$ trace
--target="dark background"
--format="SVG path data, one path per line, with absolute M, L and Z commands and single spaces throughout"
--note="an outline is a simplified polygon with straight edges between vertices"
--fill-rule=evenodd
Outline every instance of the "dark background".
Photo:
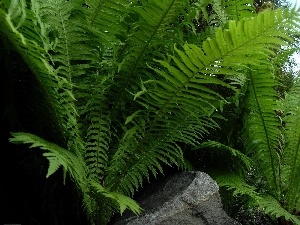
M 0 215 L 0 225 L 4 224 L 41 225 L 88 224 L 86 217 L 82 209 L 81 201 L 71 180 L 67 178 L 64 186 L 63 181 L 63 172 L 59 171 L 47 179 L 46 177 L 48 166 L 48 162 L 42 155 L 42 151 L 35 149 L 28 149 L 28 146 L 9 143 L 8 139 L 11 137 L 10 132 L 17 132 L 24 131 L 34 133 L 40 133 L 41 129 L 45 135 L 51 137 L 51 130 L 43 124 L 38 115 L 40 112 L 35 111 L 31 99 L 41 93 L 38 93 L 38 84 L 30 70 L 23 61 L 20 56 L 13 51 L 6 50 L 0 40 L 0 80 L 1 112 L 0 116 L 1 122 L 0 126 L 1 166 L 0 202 L 1 206 Z

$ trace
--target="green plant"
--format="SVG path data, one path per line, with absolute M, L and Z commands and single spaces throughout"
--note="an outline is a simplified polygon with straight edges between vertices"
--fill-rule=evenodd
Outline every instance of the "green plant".
M 189 35 L 189 30 L 200 10 L 199 5 L 183 0 L 159 0 L 143 1 L 109 0 L 104 1 L 92 0 L 30 0 L 2 0 L 0 7 L 0 22 L 1 38 L 20 54 L 33 72 L 39 83 L 46 100 L 39 107 L 45 107 L 47 113 L 43 115 L 45 123 L 51 123 L 57 138 L 51 142 L 46 141 L 47 135 L 41 137 L 27 133 L 13 133 L 10 141 L 14 143 L 23 143 L 42 149 L 49 162 L 48 177 L 61 167 L 72 177 L 82 195 L 84 205 L 92 223 L 106 224 L 116 209 L 122 213 L 127 207 L 138 215 L 140 207 L 129 197 L 141 186 L 144 179 L 149 179 L 150 174 L 163 173 L 162 164 L 172 165 L 187 168 L 179 143 L 197 146 L 205 134 L 218 126 L 215 119 L 220 117 L 219 112 L 227 102 L 226 95 L 239 96 L 239 86 L 243 85 L 247 71 L 257 66 L 263 71 L 269 70 L 268 58 L 281 46 L 292 40 L 289 36 L 294 30 L 287 30 L 299 16 L 295 10 L 282 10 L 268 11 L 255 15 L 251 2 L 242 4 L 235 1 L 226 1 L 226 9 L 237 8 L 235 4 L 247 5 L 245 16 L 240 15 L 233 20 L 224 20 L 224 28 L 215 28 L 206 34 L 208 38 L 202 42 L 204 36 L 193 30 Z M 195 17 L 189 17 L 187 11 L 192 13 Z M 218 11 L 216 15 L 221 15 L 222 11 Z M 225 94 L 219 90 L 227 90 Z
M 199 149 L 207 147 L 212 148 L 219 148 L 228 152 L 241 162 L 239 167 L 232 171 L 223 172 L 217 171 L 211 173 L 220 186 L 232 191 L 233 196 L 248 197 L 246 205 L 253 207 L 258 207 L 265 213 L 277 218 L 282 225 L 291 222 L 294 224 L 300 224 L 299 214 L 300 208 L 300 181 L 299 177 L 300 165 L 299 145 L 300 135 L 298 127 L 299 125 L 299 108 L 300 104 L 299 99 L 299 79 L 294 77 L 293 86 L 284 93 L 284 98 L 280 98 L 281 94 L 274 90 L 278 86 L 274 71 L 274 67 L 270 62 L 266 62 L 266 66 L 258 65 L 253 67 L 248 71 L 249 81 L 246 85 L 246 90 L 242 102 L 243 129 L 242 136 L 242 140 L 244 144 L 244 148 L 240 152 L 230 147 L 214 141 L 205 142 L 197 147 Z

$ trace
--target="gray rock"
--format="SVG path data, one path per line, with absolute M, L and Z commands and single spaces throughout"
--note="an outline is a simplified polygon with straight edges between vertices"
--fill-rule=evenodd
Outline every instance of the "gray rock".
M 229 225 L 240 224 L 228 216 L 222 208 L 222 204 L 219 194 L 219 188 L 216 182 L 208 175 L 202 172 L 183 172 L 172 176 L 149 187 L 145 191 L 138 201 L 144 211 L 139 217 L 131 214 L 121 217 L 121 220 L 117 221 L 114 225 Z

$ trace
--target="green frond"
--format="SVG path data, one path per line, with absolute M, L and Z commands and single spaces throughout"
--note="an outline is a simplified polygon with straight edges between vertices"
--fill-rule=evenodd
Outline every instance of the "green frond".
M 77 78 L 86 73 L 86 72 L 90 66 L 88 63 L 93 64 L 93 61 L 97 60 L 94 54 L 91 53 L 91 47 L 86 43 L 89 43 L 89 38 L 85 35 L 89 31 L 84 29 L 83 24 L 85 20 L 83 13 L 82 4 L 82 0 L 70 1 L 69 2 L 48 0 L 46 1 L 36 1 L 38 8 L 37 12 L 45 27 L 45 36 L 50 38 L 49 39 L 51 46 L 48 51 L 50 61 L 53 65 L 54 70 L 60 78 L 65 81 L 62 87 L 67 88 L 66 92 L 74 98 L 72 99 L 64 98 L 64 95 L 59 98 L 63 101 L 59 104 L 66 106 L 65 116 L 67 121 L 64 124 L 67 131 L 68 145 L 68 149 L 73 149 L 78 155 L 83 154 L 83 141 L 79 130 L 78 119 L 79 114 L 76 105 L 77 96 L 75 90 Z
M 168 120 L 167 115 L 165 118 L 168 122 L 163 122 L 152 128 L 147 128 L 148 120 L 147 116 L 139 115 L 129 123 L 133 123 L 132 128 L 127 130 L 111 163 L 111 165 L 108 169 L 108 176 L 105 182 L 114 190 L 118 190 L 118 192 L 125 193 L 129 195 L 134 193 L 136 189 L 142 186 L 143 177 L 149 179 L 150 173 L 156 176 L 157 173 L 163 173 L 161 164 L 174 165 L 184 168 L 186 167 L 183 157 L 182 151 L 176 143 L 179 142 L 183 142 L 191 145 L 195 145 L 201 137 L 207 133 L 209 129 L 217 128 L 217 124 L 209 117 L 199 117 L 197 112 L 191 113 L 188 115 L 182 114 L 180 111 L 176 112 L 174 111 L 170 116 L 173 120 Z
M 105 35 L 105 31 L 101 34 L 90 27 L 84 26 L 87 20 L 84 9 L 82 5 L 83 1 L 82 0 L 70 1 L 67 2 L 63 1 L 56 1 L 49 0 L 45 1 L 40 1 L 40 5 L 39 14 L 46 27 L 46 35 L 51 42 L 51 46 L 48 50 L 49 55 L 54 67 L 59 75 L 71 83 L 71 92 L 76 88 L 80 80 L 90 76 L 86 76 L 86 72 L 95 73 L 95 68 L 101 68 L 99 61 L 103 61 L 103 55 L 105 51 L 101 48 L 103 44 L 109 49 L 113 47 L 107 44 L 109 39 L 108 35 Z
M 49 113 L 59 125 L 59 131 L 63 136 L 66 143 L 68 138 L 69 140 L 67 145 L 77 154 L 81 154 L 83 145 L 77 127 L 77 117 L 78 113 L 75 106 L 75 99 L 73 91 L 73 84 L 69 77 L 66 74 L 70 67 L 65 67 L 65 70 L 60 67 L 55 68 L 52 64 L 53 58 L 49 55 L 49 51 L 53 49 L 53 46 L 58 43 L 49 39 L 47 33 L 50 24 L 43 20 L 43 4 L 47 5 L 48 2 L 44 2 L 40 5 L 38 1 L 33 1 L 31 5 L 32 9 L 30 11 L 23 1 L 13 0 L 8 11 L 19 13 L 18 14 L 11 16 L 1 9 L 1 30 L 14 45 L 17 50 L 31 69 L 44 90 L 42 90 L 48 102 L 49 107 L 53 107 Z M 68 65 L 69 62 L 64 61 L 69 58 L 67 56 L 60 60 Z M 22 19 L 22 24 L 19 23 L 20 16 Z M 17 9 L 10 9 L 14 7 Z M 23 14 L 19 15 L 21 11 Z M 18 23 L 20 25 L 14 25 Z
M 140 214 L 141 210 L 140 206 L 132 199 L 124 195 L 120 194 L 116 192 L 111 192 L 107 190 L 97 182 L 91 182 L 91 186 L 99 193 L 103 195 L 108 198 L 115 200 L 118 204 L 120 208 L 119 209 L 121 215 L 127 208 L 137 215 Z
M 273 71 L 268 65 L 261 65 L 249 72 L 249 77 L 250 81 L 245 99 L 245 110 L 247 111 L 244 115 L 244 128 L 245 126 L 243 137 L 245 141 L 245 154 L 253 159 L 253 160 L 260 169 L 260 171 L 264 176 L 268 184 L 267 190 L 270 186 L 275 189 L 271 192 L 278 194 L 279 156 L 276 151 L 280 134 L 279 128 L 281 124 L 275 112 L 279 107 L 277 95 L 274 89 L 275 81 Z
M 116 73 L 119 66 L 117 56 L 117 52 L 123 48 L 125 37 L 128 31 L 128 27 L 129 25 L 127 20 L 131 17 L 128 14 L 132 4 L 127 0 L 86 0 L 82 8 L 85 16 L 85 22 L 81 26 L 85 31 L 85 35 L 91 39 L 88 42 L 89 46 L 93 50 L 89 50 L 97 57 L 95 62 L 93 62 L 93 67 L 96 67 L 98 71 L 105 71 L 112 75 Z M 91 62 L 88 63 L 91 65 Z
M 227 9 L 222 5 L 222 1 L 214 0 L 212 2 L 211 0 L 212 7 L 215 13 L 209 16 L 209 24 L 216 27 L 224 27 L 225 23 L 226 25 L 228 21 L 228 16 L 225 10 Z
M 244 18 L 247 18 L 255 16 L 255 10 L 253 4 L 253 0 L 223 0 L 222 3 L 222 5 L 226 13 L 229 20 L 239 21 L 240 20 Z
M 115 100 L 114 110 L 117 110 L 120 102 L 122 102 L 126 91 L 129 89 L 134 90 L 133 87 L 137 87 L 136 81 L 146 73 L 142 71 L 147 70 L 146 62 L 148 62 L 154 58 L 158 47 L 165 48 L 166 43 L 170 43 L 170 38 L 174 36 L 172 32 L 175 28 L 171 27 L 172 22 L 176 20 L 186 2 L 181 0 L 154 0 L 150 1 L 143 1 L 141 5 L 133 6 L 132 11 L 139 17 L 133 24 L 132 30 L 129 34 L 124 47 L 120 52 L 122 59 L 122 63 L 120 63 L 120 75 L 118 84 L 123 84 L 120 86 L 116 86 L 117 100 Z M 169 37 L 168 41 L 165 40 Z
M 298 225 L 300 221 L 297 216 L 291 214 L 283 208 L 277 200 L 270 195 L 262 195 L 257 192 L 256 188 L 252 186 L 247 184 L 241 177 L 231 172 L 218 171 L 217 173 L 216 171 L 211 174 L 218 184 L 220 186 L 232 191 L 234 196 L 244 196 L 248 197 L 248 206 L 257 206 L 265 213 L 272 216 L 275 216 L 276 218 L 283 217 L 288 221 L 291 221 Z
M 100 32 L 104 32 L 110 36 L 123 35 L 126 31 L 126 24 L 124 21 L 126 15 L 129 11 L 129 9 L 132 4 L 127 0 L 86 0 L 85 2 L 86 12 L 89 24 L 93 27 L 99 29 Z
M 174 29 L 176 29 L 169 25 L 176 20 L 181 11 L 188 3 L 184 0 L 165 0 L 161 1 L 155 0 L 151 0 L 153 1 L 144 2 L 139 6 L 134 6 L 132 10 L 136 13 L 139 17 L 137 21 L 134 25 L 137 30 L 133 34 L 128 40 L 128 44 L 132 45 L 134 47 L 140 47 L 139 52 L 136 58 L 137 60 L 140 54 L 143 54 L 149 46 L 164 43 L 163 39 L 170 35 L 170 32 Z
M 281 179 L 284 184 L 284 190 L 286 197 L 286 204 L 289 211 L 300 208 L 300 179 L 299 175 L 300 167 L 300 133 L 299 129 L 300 123 L 300 102 L 299 98 L 300 90 L 299 80 L 297 80 L 292 88 L 290 92 L 287 93 L 284 102 L 284 111 L 286 115 L 284 118 L 285 126 L 285 140 L 286 144 L 283 151 L 282 160 L 283 161 Z
M 110 129 L 110 120 L 109 116 L 100 111 L 99 113 L 97 109 L 94 109 L 90 116 L 90 124 L 87 130 L 86 138 L 85 155 L 85 160 L 88 166 L 89 170 L 89 175 L 100 181 L 103 178 L 108 160 L 108 152 L 110 141 L 111 132 Z
M 212 27 L 223 27 L 228 21 L 228 19 L 225 11 L 223 7 L 222 6 L 222 2 L 217 0 L 208 0 L 204 1 L 197 1 L 191 5 L 197 10 L 197 14 L 202 16 L 209 26 L 206 31 L 207 32 L 212 31 Z M 212 7 L 213 11 L 209 9 Z
M 238 158 L 250 168 L 249 156 L 263 168 L 269 163 L 275 166 L 263 170 L 270 185 L 277 182 L 277 152 L 269 150 L 274 149 L 278 122 L 273 110 L 277 107 L 273 91 L 274 81 L 268 62 L 270 56 L 291 40 L 290 36 L 299 28 L 299 16 L 295 10 L 267 10 L 254 17 L 247 16 L 252 7 L 249 1 L 225 1 L 219 4 L 216 0 L 214 9 L 224 24 L 227 20 L 225 12 L 235 20 L 228 21 L 228 29 L 216 28 L 213 36 L 207 39 L 199 46 L 183 42 L 187 38 L 183 32 L 196 17 L 195 13 L 189 18 L 188 0 L 151 0 L 147 1 L 109 0 L 74 0 L 70 1 L 58 0 L 5 0 L 0 2 L 0 24 L 1 38 L 5 38 L 25 60 L 39 82 L 49 106 L 49 121 L 58 125 L 57 136 L 62 136 L 62 141 L 54 144 L 32 134 L 24 133 L 14 133 L 11 142 L 29 144 L 45 151 L 44 155 L 49 161 L 48 177 L 61 167 L 68 172 L 79 188 L 83 197 L 83 202 L 92 222 L 105 225 L 116 209 L 123 213 L 127 208 L 138 214 L 140 209 L 136 202 L 129 198 L 143 183 L 144 179 L 163 172 L 163 164 L 187 168 L 180 145 L 185 144 L 196 147 L 209 130 L 217 128 L 216 118 L 220 119 L 219 113 L 230 98 L 240 94 L 239 86 L 246 84 L 245 72 L 249 71 L 249 86 L 245 103 L 253 109 L 245 118 L 246 127 L 250 134 L 246 133 L 247 156 L 231 148 L 225 148 L 229 153 Z M 300 183 L 295 178 L 298 167 L 293 169 L 289 160 L 293 158 L 295 164 L 299 164 L 296 138 L 288 131 L 295 128 L 290 125 L 295 123 L 287 114 L 286 121 L 289 147 L 284 157 L 286 164 L 286 180 L 292 180 L 294 186 Z M 254 188 L 231 176 L 229 180 L 218 180 L 223 186 L 230 187 L 230 181 L 237 187 L 234 193 L 248 195 L 255 199 L 260 200 Z M 222 144 L 210 142 L 210 146 L 224 148 Z M 298 196 L 296 192 L 289 192 L 291 196 Z M 261 162 L 258 158 L 269 161 Z M 221 95 L 225 89 L 226 96 Z M 233 9 L 234 2 L 237 8 Z M 289 148 L 296 149 L 292 152 Z
M 258 206 L 259 206 L 260 209 L 267 214 L 273 216 L 277 218 L 284 217 L 286 220 L 291 222 L 296 225 L 300 225 L 300 218 L 294 215 L 293 215 L 284 209 L 282 206 L 276 199 L 269 195 L 263 195 L 259 200 L 257 203 L 253 203 L 253 205 Z
M 54 173 L 60 166 L 63 166 L 64 171 L 70 173 L 71 177 L 75 182 L 78 186 L 81 191 L 84 198 L 83 202 L 86 204 L 85 206 L 90 213 L 90 215 L 101 216 L 101 212 L 96 212 L 99 207 L 95 206 L 94 208 L 90 208 L 92 207 L 95 200 L 92 196 L 92 192 L 91 187 L 95 189 L 98 194 L 100 194 L 99 198 L 103 196 L 111 201 L 116 201 L 116 208 L 118 205 L 120 213 L 123 213 L 126 208 L 130 209 L 136 214 L 140 213 L 141 209 L 135 201 L 125 196 L 118 193 L 107 191 L 103 186 L 98 183 L 100 182 L 92 177 L 88 178 L 88 168 L 85 163 L 84 159 L 77 156 L 73 153 L 53 143 L 47 141 L 35 135 L 27 133 L 12 133 L 13 138 L 10 138 L 10 142 L 18 144 L 30 144 L 29 148 L 39 148 L 47 152 L 43 154 L 49 161 L 49 167 L 48 172 L 46 176 L 48 177 Z
M 60 166 L 63 166 L 64 170 L 70 173 L 71 177 L 80 188 L 84 192 L 86 185 L 87 181 L 86 176 L 86 169 L 85 163 L 82 158 L 78 157 L 73 153 L 53 143 L 47 141 L 33 134 L 25 133 L 12 133 L 13 137 L 9 139 L 11 143 L 22 144 L 30 144 L 29 148 L 39 148 L 47 152 L 43 154 L 49 161 L 49 167 L 48 172 L 46 176 L 48 177 L 54 173 Z
M 233 173 L 234 172 L 224 171 L 213 171 L 209 174 L 211 175 L 213 179 L 215 179 L 219 187 L 223 187 L 229 190 L 233 191 L 233 195 L 236 196 L 244 196 L 244 195 L 256 201 L 257 201 L 261 198 L 260 194 L 256 191 L 256 187 L 250 185 L 245 182 L 242 177 Z
M 249 170 L 251 168 L 252 164 L 252 160 L 247 156 L 241 152 L 235 149 L 225 145 L 218 142 L 213 141 L 209 141 L 207 142 L 203 142 L 195 148 L 192 149 L 195 150 L 199 150 L 203 148 L 216 148 L 222 150 L 224 150 L 231 154 L 234 157 L 240 161 L 245 168 Z
M 192 106 L 198 106 L 200 101 L 209 110 L 202 109 L 208 112 L 215 107 L 217 107 L 216 103 L 223 98 L 217 93 L 206 87 L 210 84 L 223 86 L 230 89 L 235 89 L 215 76 L 221 74 L 227 77 L 233 77 L 240 69 L 249 65 L 255 65 L 276 49 L 278 44 L 285 44 L 284 39 L 289 39 L 288 35 L 278 32 L 286 24 L 292 23 L 292 18 L 286 12 L 278 11 L 268 11 L 253 18 L 242 20 L 237 23 L 231 21 L 229 24 L 229 29 L 221 30 L 219 27 L 216 31 L 216 37 L 212 39 L 208 38 L 203 44 L 201 48 L 191 44 L 184 44 L 184 52 L 175 48 L 179 56 L 170 56 L 173 62 L 158 60 L 161 65 L 167 69 L 167 71 L 160 70 L 156 68 L 153 69 L 162 77 L 159 81 L 153 81 L 156 85 L 152 92 L 151 88 L 147 90 L 148 94 L 144 99 L 144 104 L 148 104 L 160 108 L 159 111 L 168 110 L 173 107 L 176 109 L 178 104 L 183 104 L 187 101 L 189 106 L 183 108 L 189 108 Z M 251 55 L 251 61 L 248 60 Z M 271 36 L 276 33 L 275 37 Z M 150 98 L 154 99 L 151 102 Z

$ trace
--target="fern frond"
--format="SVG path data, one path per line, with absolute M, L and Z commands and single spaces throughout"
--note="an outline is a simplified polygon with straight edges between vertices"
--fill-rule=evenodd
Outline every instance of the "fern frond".
M 230 89 L 234 89 L 231 86 L 216 77 L 216 75 L 221 74 L 227 77 L 231 77 L 239 71 L 242 66 L 247 67 L 247 62 L 251 65 L 257 65 L 259 61 L 269 54 L 274 53 L 272 50 L 276 49 L 278 44 L 286 44 L 282 39 L 291 39 L 286 35 L 277 31 L 282 30 L 285 23 L 293 23 L 291 17 L 284 12 L 280 11 L 269 11 L 254 18 L 240 21 L 237 23 L 230 21 L 228 30 L 216 29 L 216 38 L 207 40 L 202 44 L 202 49 L 194 45 L 188 44 L 184 45 L 184 52 L 175 48 L 179 56 L 169 56 L 173 60 L 172 64 L 167 61 L 158 60 L 159 63 L 168 70 L 167 72 L 154 68 L 155 71 L 159 74 L 162 79 L 158 81 L 154 81 L 156 85 L 153 91 L 147 89 L 148 95 L 143 99 L 144 103 L 161 108 L 160 111 L 164 110 L 168 110 L 173 107 L 178 108 L 177 104 L 183 104 L 183 102 L 190 102 L 188 107 L 199 105 L 199 101 L 206 104 L 207 109 L 216 107 L 214 101 L 217 102 L 223 98 L 217 93 L 206 87 L 206 85 L 211 84 L 223 86 Z M 284 19 L 283 14 L 285 16 L 287 20 Z M 248 60 L 251 55 L 251 61 Z M 272 34 L 276 35 L 273 38 Z M 154 99 L 151 102 L 150 98 Z
M 213 141 L 209 141 L 207 142 L 203 142 L 195 148 L 192 149 L 194 150 L 198 150 L 204 148 L 215 148 L 229 152 L 230 154 L 241 162 L 245 168 L 249 170 L 251 168 L 252 164 L 252 160 L 247 156 L 241 152 L 235 149 L 225 145 L 218 142 Z
M 256 191 L 256 187 L 250 185 L 245 182 L 242 177 L 239 176 L 231 172 L 227 171 L 214 171 L 209 174 L 216 180 L 217 184 L 218 182 L 219 187 L 224 187 L 228 190 L 229 190 L 233 191 L 233 195 L 236 196 L 241 196 L 245 195 L 257 201 L 261 198 L 259 193 Z
M 172 32 L 172 28 L 170 25 L 178 16 L 181 10 L 186 3 L 186 1 L 178 0 L 153 0 L 147 2 L 143 1 L 141 6 L 134 6 L 131 10 L 138 15 L 138 20 L 134 23 L 133 32 L 130 33 L 125 43 L 124 49 L 119 53 L 122 58 L 122 63 L 120 63 L 120 68 L 121 72 L 118 83 L 123 85 L 116 87 L 117 98 L 114 105 L 114 110 L 118 110 L 119 104 L 120 102 L 124 102 L 123 99 L 128 89 L 135 90 L 133 87 L 137 87 L 137 82 L 141 76 L 145 75 L 145 71 L 147 66 L 145 62 L 152 60 L 157 50 L 157 46 L 161 45 L 162 46 L 170 42 L 166 42 L 166 38 L 169 34 L 170 37 L 174 36 Z
M 253 4 L 253 0 L 223 0 L 222 3 L 222 5 L 227 15 L 229 20 L 233 20 L 238 21 L 244 18 L 246 18 L 253 17 L 255 14 L 255 10 Z
M 257 203 L 251 203 L 256 206 L 257 206 L 268 215 L 273 216 L 277 218 L 284 217 L 287 221 L 291 221 L 292 223 L 296 225 L 300 225 L 300 218 L 295 215 L 293 215 L 283 208 L 282 206 L 276 199 L 269 195 L 265 195 L 261 197 Z
M 43 6 L 48 4 L 48 2 L 44 2 L 33 1 L 31 5 L 31 10 L 29 10 L 25 4 L 20 3 L 24 1 L 13 0 L 10 7 L 17 7 L 17 9 L 13 11 L 26 13 L 25 18 L 21 24 L 19 23 L 18 28 L 14 25 L 17 22 L 20 15 L 9 16 L 5 11 L 1 9 L 1 30 L 13 44 L 35 75 L 40 84 L 43 89 L 43 93 L 49 104 L 51 115 L 53 119 L 59 126 L 59 132 L 63 137 L 64 141 L 67 142 L 71 149 L 78 154 L 82 154 L 82 149 L 83 145 L 77 127 L 77 117 L 78 113 L 75 106 L 75 99 L 73 91 L 73 84 L 69 76 L 65 76 L 67 71 L 70 76 L 70 66 L 65 68 L 57 66 L 57 70 L 52 64 L 52 59 L 49 53 L 57 43 L 55 37 L 53 41 L 48 37 L 49 27 L 50 24 L 44 20 Z M 65 62 L 66 66 L 70 64 L 70 62 Z M 35 20 L 35 24 L 31 22 Z
M 249 72 L 250 79 L 250 83 L 248 87 L 248 91 L 245 98 L 245 106 L 248 112 L 244 116 L 244 135 L 246 154 L 254 160 L 262 173 L 264 175 L 269 187 L 265 187 L 268 189 L 271 187 L 275 189 L 271 192 L 278 194 L 279 188 L 278 184 L 279 170 L 279 156 L 276 151 L 280 134 L 279 128 L 281 125 L 279 119 L 275 113 L 275 110 L 279 108 L 277 95 L 274 89 L 275 83 L 274 75 L 272 69 L 267 66 L 257 66 L 254 70 Z
M 22 144 L 30 144 L 29 148 L 39 148 L 46 151 L 43 155 L 48 158 L 50 164 L 49 167 L 48 172 L 46 176 L 48 177 L 54 173 L 60 166 L 63 166 L 64 170 L 70 173 L 71 176 L 77 185 L 84 191 L 86 186 L 87 181 L 86 176 L 86 169 L 85 163 L 82 158 L 78 157 L 73 153 L 53 143 L 47 141 L 33 134 L 25 133 L 12 133 L 13 137 L 9 139 L 11 143 Z
M 212 173 L 212 176 L 216 181 L 220 187 L 224 187 L 228 190 L 233 191 L 233 196 L 248 196 L 248 202 L 247 204 L 252 206 L 257 206 L 265 213 L 272 216 L 275 216 L 276 218 L 283 217 L 288 221 L 291 221 L 298 225 L 300 221 L 298 217 L 289 213 L 289 212 L 284 209 L 276 199 L 269 195 L 262 195 L 257 192 L 255 187 L 247 184 L 240 176 L 236 175 L 231 172 L 225 172 L 220 171 Z
M 100 32 L 104 32 L 108 34 L 113 36 L 125 34 L 126 30 L 126 23 L 124 23 L 124 18 L 125 20 L 126 15 L 129 11 L 129 7 L 133 4 L 126 0 L 86 0 L 85 2 L 86 12 L 90 26 L 99 29 Z
M 188 115 L 182 114 L 180 111 L 176 112 L 174 111 L 171 116 L 174 120 L 169 120 L 150 130 L 147 129 L 147 115 L 138 115 L 131 123 L 135 124 L 125 134 L 114 157 L 108 170 L 108 174 L 106 182 L 112 189 L 122 193 L 133 194 L 138 187 L 142 186 L 143 177 L 149 179 L 150 173 L 156 176 L 157 172 L 164 173 L 161 164 L 174 165 L 185 168 L 182 151 L 176 142 L 182 142 L 193 145 L 198 144 L 198 139 L 208 132 L 209 129 L 217 128 L 217 124 L 209 117 L 197 117 L 198 112 L 191 113 Z
M 98 112 L 98 111 L 95 105 L 90 116 L 90 124 L 87 130 L 87 137 L 85 149 L 85 160 L 88 166 L 89 170 L 89 175 L 95 178 L 95 179 L 102 180 L 108 161 L 108 152 L 110 141 L 111 132 L 110 131 L 110 119 L 108 115 L 105 115 L 102 111 Z
M 121 215 L 127 208 L 137 215 L 140 214 L 141 210 L 140 206 L 132 199 L 124 195 L 114 192 L 110 192 L 107 190 L 97 182 L 91 182 L 91 186 L 99 193 L 103 195 L 108 198 L 115 200 L 118 204 L 120 208 L 119 209 Z
M 300 167 L 300 133 L 299 129 L 300 123 L 300 100 L 299 102 L 300 87 L 299 80 L 297 80 L 289 93 L 287 93 L 284 102 L 284 111 L 286 115 L 284 119 L 285 124 L 285 137 L 286 145 L 283 151 L 282 160 L 283 161 L 282 168 L 282 175 L 281 173 L 282 182 L 287 185 L 284 185 L 285 198 L 288 211 L 291 211 L 294 209 L 300 210 L 300 179 L 299 175 Z
M 116 53 L 122 49 L 129 27 L 128 20 L 130 9 L 133 4 L 126 0 L 86 0 L 84 7 L 84 11 L 86 18 L 86 23 L 89 25 L 84 27 L 85 30 L 89 30 L 90 34 L 86 36 L 92 39 L 88 43 L 93 47 L 93 51 L 98 55 L 98 60 L 96 63 L 97 68 L 101 70 L 105 69 L 111 74 L 115 74 L 118 69 L 117 57 Z
M 212 5 L 213 11 L 214 9 L 215 14 L 210 15 L 209 19 L 209 23 L 214 26 L 217 27 L 224 27 L 225 23 L 226 25 L 228 21 L 228 16 L 225 10 L 225 8 L 222 4 L 222 2 L 217 0 L 213 0 L 211 3 Z
M 88 178 L 88 168 L 85 163 L 84 159 L 77 156 L 72 152 L 61 147 L 53 143 L 47 141 L 35 135 L 27 133 L 12 133 L 13 137 L 9 139 L 11 143 L 22 144 L 29 144 L 31 148 L 39 148 L 47 152 L 43 154 L 49 161 L 49 168 L 46 176 L 48 177 L 54 173 L 61 165 L 66 172 L 70 173 L 71 177 L 75 182 L 78 186 L 81 191 L 84 198 L 83 202 L 86 204 L 85 206 L 89 212 L 90 216 L 94 216 L 101 217 L 101 213 L 97 212 L 98 206 L 94 205 L 95 201 L 95 197 L 92 196 L 92 188 L 94 188 L 98 194 L 105 197 L 110 199 L 110 201 L 116 201 L 117 205 L 119 208 L 120 213 L 123 213 L 126 208 L 130 209 L 136 214 L 140 213 L 141 209 L 135 201 L 123 195 L 107 190 L 101 185 L 100 185 L 98 180 L 96 180 L 92 177 Z M 105 209 L 104 205 L 102 209 Z

